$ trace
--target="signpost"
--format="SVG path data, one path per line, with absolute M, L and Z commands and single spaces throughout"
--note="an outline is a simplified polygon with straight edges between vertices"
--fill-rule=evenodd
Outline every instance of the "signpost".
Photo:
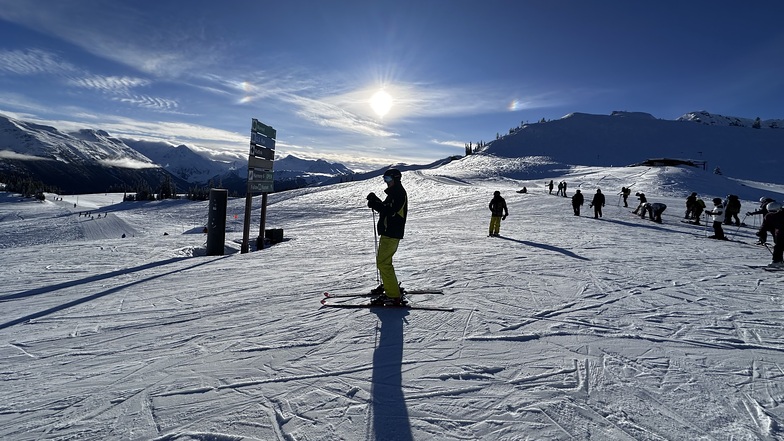
M 274 176 L 273 167 L 276 132 L 275 128 L 259 122 L 255 117 L 252 121 L 248 165 L 248 185 L 246 193 L 246 201 L 243 240 L 241 247 L 241 253 L 247 253 L 249 249 L 249 240 L 250 218 L 253 193 L 262 193 L 262 203 L 259 236 L 257 240 L 259 248 L 263 248 L 266 216 L 267 195 L 274 191 Z

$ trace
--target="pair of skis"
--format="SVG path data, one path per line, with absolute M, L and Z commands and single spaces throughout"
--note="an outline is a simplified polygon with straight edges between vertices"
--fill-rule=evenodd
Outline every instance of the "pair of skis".
M 455 308 L 422 305 L 409 302 L 403 305 L 397 306 L 378 304 L 372 304 L 368 302 L 360 303 L 354 303 L 350 301 L 333 301 L 337 299 L 369 298 L 377 296 L 371 292 L 355 293 L 334 293 L 324 292 L 324 297 L 321 301 L 322 307 L 354 309 L 367 308 L 379 308 L 419 310 L 444 311 L 453 312 Z M 404 296 L 428 294 L 435 295 L 443 295 L 444 291 L 435 289 L 413 289 L 403 291 Z

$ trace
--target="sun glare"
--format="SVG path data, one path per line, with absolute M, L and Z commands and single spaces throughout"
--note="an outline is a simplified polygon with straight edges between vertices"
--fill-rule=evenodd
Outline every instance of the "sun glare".
M 371 107 L 376 114 L 380 117 L 382 117 L 387 114 L 390 110 L 392 106 L 393 102 L 393 98 L 383 89 L 378 91 L 370 98 L 369 102 Z

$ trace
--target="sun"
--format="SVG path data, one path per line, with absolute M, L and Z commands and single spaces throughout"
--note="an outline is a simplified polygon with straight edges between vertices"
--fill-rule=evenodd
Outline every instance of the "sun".
M 393 97 L 383 89 L 378 91 L 371 97 L 369 101 L 370 105 L 373 110 L 379 117 L 383 117 L 389 112 L 391 108 L 393 103 Z

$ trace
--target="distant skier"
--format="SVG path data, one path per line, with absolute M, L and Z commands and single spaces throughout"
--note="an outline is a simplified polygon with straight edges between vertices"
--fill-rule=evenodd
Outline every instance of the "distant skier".
M 594 218 L 597 219 L 602 217 L 602 208 L 605 204 L 605 198 L 604 194 L 602 194 L 600 189 L 597 189 L 595 194 L 590 205 L 594 210 Z
M 564 184 L 563 182 L 559 182 L 557 189 L 558 188 L 556 195 L 559 196 L 563 195 L 563 190 Z
M 705 214 L 711 216 L 713 223 L 714 235 L 708 238 L 714 239 L 723 240 L 728 240 L 724 235 L 722 227 L 723 220 L 724 214 L 723 202 L 721 198 L 714 198 L 713 200 L 714 208 L 710 211 L 706 211 Z
M 693 223 L 697 225 L 701 225 L 700 220 L 702 214 L 706 207 L 705 202 L 701 198 L 697 197 L 693 209 Z
M 760 208 L 755 211 L 746 213 L 747 216 L 751 216 L 759 214 L 762 214 L 763 218 L 768 214 L 767 204 L 775 201 L 774 199 L 767 197 L 760 197 Z
M 687 197 L 686 202 L 686 210 L 685 214 L 684 219 L 693 219 L 694 215 L 695 207 L 697 196 L 697 192 L 692 192 L 690 196 Z
M 554 185 L 553 180 L 550 180 L 548 186 L 549 190 L 549 194 L 552 194 L 552 192 Z
M 631 190 L 628 188 L 624 187 L 623 186 L 620 194 L 621 194 L 623 199 L 624 207 L 628 207 L 628 201 L 627 203 L 628 198 L 631 193 Z
M 572 198 L 571 201 L 575 216 L 580 216 L 581 207 L 584 203 L 584 197 L 578 188 Z
M 647 201 L 647 199 L 644 193 L 638 192 L 634 194 L 639 198 L 639 203 L 637 207 L 632 213 L 635 214 L 639 214 L 639 212 Z
M 567 197 L 567 185 L 566 181 L 563 181 L 563 197 Z
M 725 216 L 724 225 L 733 225 L 733 217 L 735 226 L 740 226 L 740 219 L 737 217 L 741 210 L 741 203 L 737 195 L 728 195 L 726 200 L 725 211 Z
M 384 191 L 387 196 L 383 201 L 372 192 L 367 195 L 367 206 L 380 214 L 377 226 L 377 230 L 380 237 L 376 259 L 376 264 L 381 277 L 382 284 L 372 291 L 380 296 L 372 301 L 378 304 L 388 304 L 399 307 L 403 303 L 398 282 L 392 262 L 393 257 L 398 248 L 399 242 L 404 236 L 408 208 L 407 193 L 401 182 L 402 174 L 398 169 L 391 168 L 382 175 L 387 187 Z
M 507 205 L 505 199 L 501 196 L 500 191 L 495 191 L 493 197 L 490 202 L 488 207 L 491 212 L 491 219 L 489 229 L 489 237 L 498 237 L 500 234 L 500 229 L 501 221 L 506 219 L 508 212 Z
M 774 243 L 772 261 L 767 267 L 778 269 L 784 269 L 784 212 L 781 205 L 775 201 L 770 203 L 765 207 L 769 212 L 764 218 L 761 228 L 757 233 L 760 244 L 765 244 L 767 239 L 767 233 L 771 233 L 773 237 Z

